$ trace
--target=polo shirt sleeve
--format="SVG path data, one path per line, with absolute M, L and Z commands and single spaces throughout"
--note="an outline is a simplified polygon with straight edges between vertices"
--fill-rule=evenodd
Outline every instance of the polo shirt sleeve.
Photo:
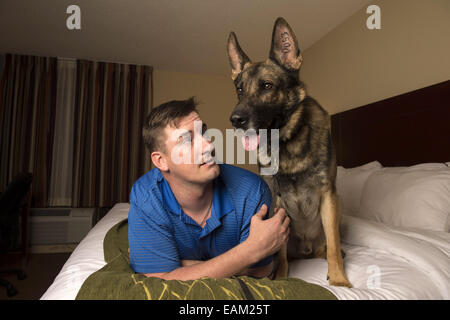
M 268 208 L 268 211 L 266 215 L 263 219 L 267 219 L 269 214 L 272 198 L 270 190 L 266 183 L 262 179 L 260 182 L 259 189 L 257 200 L 256 209 L 252 210 L 253 212 L 246 217 L 245 218 L 241 231 L 240 238 L 240 244 L 248 238 L 249 234 L 251 219 L 260 209 L 263 204 L 266 204 Z M 251 266 L 250 268 L 262 267 L 268 265 L 273 259 L 273 255 L 270 255 L 257 263 Z
M 180 258 L 174 237 L 167 223 L 163 223 L 156 221 L 159 214 L 153 216 L 152 212 L 147 212 L 140 208 L 134 203 L 130 201 L 130 207 L 128 219 L 129 227 L 128 233 L 130 254 L 130 265 L 133 270 L 138 273 L 152 273 L 169 272 L 181 267 Z

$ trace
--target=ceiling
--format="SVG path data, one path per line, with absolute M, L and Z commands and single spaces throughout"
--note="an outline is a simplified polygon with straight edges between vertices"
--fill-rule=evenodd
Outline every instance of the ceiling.
M 223 75 L 229 75 L 230 71 L 226 54 L 226 41 L 230 30 L 235 31 L 242 47 L 253 61 L 264 60 L 268 55 L 273 24 L 277 17 L 281 16 L 286 19 L 296 33 L 301 50 L 305 50 L 364 6 L 370 4 L 370 0 L 220 0 L 110 0 L 106 1 L 76 0 L 0 0 L 0 52 L 16 53 L 134 63 L 152 65 L 155 69 Z M 81 9 L 81 30 L 69 31 L 66 26 L 67 7 L 72 4 L 77 4 Z

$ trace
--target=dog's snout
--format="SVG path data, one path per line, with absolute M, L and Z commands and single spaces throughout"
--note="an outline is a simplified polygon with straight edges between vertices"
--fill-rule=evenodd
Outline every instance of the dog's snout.
M 243 128 L 248 122 L 248 117 L 245 116 L 245 115 L 237 113 L 233 113 L 230 118 L 230 120 L 232 124 L 235 128 Z

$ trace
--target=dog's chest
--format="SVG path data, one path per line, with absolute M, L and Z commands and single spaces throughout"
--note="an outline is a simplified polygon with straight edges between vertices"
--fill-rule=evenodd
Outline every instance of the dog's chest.
M 265 177 L 265 180 L 268 184 L 273 196 L 273 206 L 276 206 L 277 197 L 280 198 L 281 203 L 277 204 L 285 209 L 293 222 L 304 223 L 308 221 L 315 220 L 319 215 L 320 200 L 321 200 L 320 192 L 317 188 L 317 183 L 313 181 L 314 177 L 297 177 L 290 175 L 273 175 L 275 176 Z

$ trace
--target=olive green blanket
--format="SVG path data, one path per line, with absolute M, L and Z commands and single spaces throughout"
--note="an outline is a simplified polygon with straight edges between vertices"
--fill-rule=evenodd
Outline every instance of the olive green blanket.
M 167 299 L 183 300 L 188 299 L 217 299 L 221 300 L 236 299 L 321 299 L 332 300 L 336 298 L 331 292 L 322 287 L 294 278 L 279 280 L 271 280 L 267 278 L 259 279 L 245 276 L 234 278 L 204 278 L 197 280 L 184 281 L 172 280 L 164 280 L 152 277 L 148 278 L 142 275 L 134 273 L 129 265 L 128 244 L 128 221 L 124 220 L 109 230 L 104 239 L 104 258 L 107 263 L 103 268 L 92 274 L 86 279 L 78 293 L 76 299 L 146 299 L 150 300 Z

